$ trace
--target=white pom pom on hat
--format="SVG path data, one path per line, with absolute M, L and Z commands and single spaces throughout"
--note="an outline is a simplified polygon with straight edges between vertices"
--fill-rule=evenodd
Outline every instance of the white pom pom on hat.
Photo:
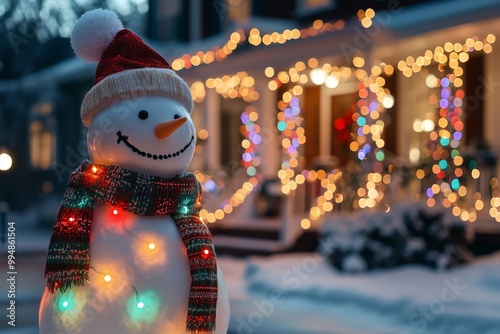
M 124 28 L 122 23 L 116 13 L 103 9 L 95 9 L 82 15 L 75 25 L 71 37 L 71 45 L 76 55 L 87 62 L 92 63 L 100 61 L 102 54 L 104 51 L 114 39 L 117 33 Z

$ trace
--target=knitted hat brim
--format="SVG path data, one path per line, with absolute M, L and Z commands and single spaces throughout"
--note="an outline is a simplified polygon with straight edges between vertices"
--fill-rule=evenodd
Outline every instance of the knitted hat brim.
M 142 69 L 125 70 L 106 77 L 94 86 L 86 95 L 81 106 L 81 117 L 85 126 L 89 127 L 94 116 L 107 107 L 121 100 L 133 97 L 138 98 L 142 96 L 163 96 L 171 98 L 180 102 L 191 114 L 193 107 L 193 102 L 190 90 L 185 81 L 178 76 L 173 70 L 160 68 L 140 68 Z

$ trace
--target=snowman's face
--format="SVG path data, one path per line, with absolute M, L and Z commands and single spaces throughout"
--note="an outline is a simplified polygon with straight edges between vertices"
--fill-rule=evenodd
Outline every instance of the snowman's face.
M 87 139 L 90 157 L 93 163 L 107 165 L 118 166 L 141 173 L 168 178 L 183 173 L 191 161 L 193 156 L 196 138 L 193 122 L 187 110 L 176 100 L 161 96 L 141 96 L 122 100 L 104 109 L 95 116 L 90 124 Z

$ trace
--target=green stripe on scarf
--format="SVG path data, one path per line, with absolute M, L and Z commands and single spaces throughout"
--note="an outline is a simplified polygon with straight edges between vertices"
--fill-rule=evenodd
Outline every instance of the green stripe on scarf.
M 211 235 L 207 227 L 200 219 L 198 214 L 201 209 L 201 187 L 194 174 L 188 173 L 168 179 L 137 173 L 120 167 L 91 164 L 85 160 L 71 176 L 59 210 L 49 246 L 45 275 L 48 290 L 53 293 L 57 290 L 63 292 L 73 286 L 81 286 L 89 282 L 90 256 L 89 247 L 94 205 L 97 202 L 117 207 L 137 215 L 171 215 L 186 247 L 191 273 L 191 284 L 186 328 L 189 332 L 200 333 L 212 332 L 215 328 L 215 323 L 218 287 L 217 280 L 217 264 Z

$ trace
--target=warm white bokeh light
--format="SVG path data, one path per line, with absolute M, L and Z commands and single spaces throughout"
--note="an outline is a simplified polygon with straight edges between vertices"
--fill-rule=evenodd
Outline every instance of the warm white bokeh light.
M 413 125 L 413 130 L 418 133 L 422 132 L 422 121 L 418 118 L 414 120 Z
M 414 164 L 419 162 L 420 158 L 420 152 L 419 148 L 412 148 L 410 151 L 409 156 L 410 162 Z
M 336 88 L 339 84 L 339 79 L 336 77 L 331 75 L 329 76 L 328 76 L 325 82 L 325 85 L 329 88 Z
M 11 156 L 7 153 L 1 153 L 0 156 L 0 169 L 1 171 L 5 171 L 9 170 L 12 166 L 13 161 L 12 160 Z
M 321 85 L 326 82 L 325 81 L 327 78 L 327 74 L 320 68 L 316 68 L 312 70 L 311 69 L 310 76 L 311 80 L 314 84 L 319 85 Z
M 429 119 L 427 119 L 422 121 L 422 130 L 425 132 L 429 132 L 433 131 L 435 126 L 433 121 Z
M 438 86 L 439 85 L 439 81 L 434 74 L 429 74 L 426 78 L 426 86 L 429 88 L 434 88 Z
M 389 94 L 387 94 L 384 98 L 382 103 L 384 107 L 384 108 L 389 109 L 393 107 L 395 101 L 393 96 Z

